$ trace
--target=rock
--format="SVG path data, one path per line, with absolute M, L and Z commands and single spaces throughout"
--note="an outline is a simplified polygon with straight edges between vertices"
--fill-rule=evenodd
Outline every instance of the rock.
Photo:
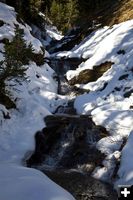
M 2 93 L 0 93 L 0 104 L 2 104 L 8 109 L 16 108 L 16 106 L 14 102 L 6 95 Z
M 48 52 L 53 53 L 54 53 L 62 51 L 68 51 L 72 49 L 72 48 L 75 47 L 75 43 L 76 44 L 78 45 L 82 40 L 100 27 L 101 26 L 96 23 L 94 26 L 94 21 L 90 21 L 88 24 L 88 21 L 85 25 L 83 22 L 82 26 L 78 27 L 75 27 L 70 30 L 66 34 L 61 40 L 57 41 L 56 40 L 52 41 L 51 42 L 49 46 L 47 46 L 47 48 Z
M 123 54 L 124 55 L 126 53 L 125 50 L 121 50 L 117 51 L 117 53 L 118 55 Z
M 133 109 L 133 105 L 132 106 L 131 104 L 130 109 Z
M 63 75 L 67 72 L 67 71 L 71 69 L 71 70 L 75 70 L 81 63 L 86 61 L 87 60 L 81 57 L 80 58 L 78 57 L 74 58 L 73 56 L 72 58 L 66 57 L 60 58 L 56 57 L 54 58 L 50 58 L 49 60 L 49 64 L 55 71 L 58 75 L 64 74 Z
M 71 171 L 57 170 L 53 171 L 43 170 L 43 172 L 47 175 L 55 182 L 64 188 L 72 194 L 76 199 L 77 200 L 116 200 L 117 198 L 116 192 L 114 191 L 112 186 L 106 183 L 101 182 L 95 179 L 89 175 L 88 174 L 80 173 L 75 171 Z
M 133 89 L 130 90 L 126 92 L 125 92 L 123 96 L 126 98 L 130 97 L 133 92 Z
M 100 126 L 96 126 L 92 120 L 91 116 L 83 115 L 56 114 L 54 115 L 50 115 L 45 118 L 46 127 L 41 131 L 37 132 L 35 138 L 36 142 L 36 146 L 34 154 L 31 157 L 27 162 L 28 166 L 36 165 L 40 165 L 42 163 L 51 167 L 58 168 L 71 169 L 71 168 L 75 169 L 86 170 L 89 174 L 94 170 L 97 165 L 101 165 L 103 160 L 105 156 L 101 152 L 97 150 L 96 146 L 96 142 L 100 140 L 101 138 L 106 137 L 108 133 L 105 128 Z M 91 166 L 89 169 L 85 166 Z
M 75 115 L 76 113 L 76 109 L 72 106 L 71 106 L 69 102 L 68 101 L 68 105 L 66 106 L 62 106 L 62 105 L 58 107 L 57 108 L 53 114 L 59 114 L 63 113 L 66 114 Z M 73 103 L 71 104 L 73 105 Z
M 125 74 L 121 76 L 120 75 L 119 80 L 122 80 L 128 78 L 129 74 Z
M 10 119 L 11 117 L 8 111 L 6 114 L 3 110 L 2 112 L 4 120 L 5 119 Z
M 4 23 L 1 19 L 0 21 L 0 26 L 1 28 L 4 24 Z
M 95 81 L 103 75 L 103 73 L 107 71 L 114 63 L 110 62 L 106 61 L 108 62 L 103 63 L 98 66 L 94 66 L 92 70 L 90 69 L 86 69 L 80 72 L 79 75 L 78 75 L 74 77 L 70 80 L 69 79 L 69 84 L 71 85 L 80 84 L 84 84 Z

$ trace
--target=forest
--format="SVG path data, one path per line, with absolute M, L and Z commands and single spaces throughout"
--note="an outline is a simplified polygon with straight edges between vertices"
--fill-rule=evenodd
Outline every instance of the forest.
M 130 199 L 130 191 L 133 187 L 125 187 L 133 184 L 133 88 L 133 0 L 13 0 L 0 0 L 0 200 L 118 200 L 120 196 Z
M 88 24 L 88 20 L 96 19 L 96 15 L 97 17 L 99 15 L 99 11 L 103 12 L 108 8 L 111 6 L 118 4 L 120 0 L 69 0 L 20 0 L 16 1 L 9 0 L 5 1 L 10 5 L 15 7 L 16 9 L 24 20 L 27 20 L 31 22 L 36 20 L 36 16 L 38 12 L 39 11 L 40 11 L 45 14 L 46 18 L 47 16 L 57 28 L 64 33 L 65 32 L 69 29 L 75 26 L 79 26 L 86 25 L 87 22 Z

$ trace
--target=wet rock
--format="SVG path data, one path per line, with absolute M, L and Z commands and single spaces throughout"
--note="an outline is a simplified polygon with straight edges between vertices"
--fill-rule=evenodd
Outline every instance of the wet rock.
M 96 166 L 101 164 L 105 156 L 100 152 L 96 149 L 96 144 L 101 138 L 106 137 L 108 133 L 105 128 L 100 126 L 96 126 L 92 120 L 91 116 L 83 115 L 56 114 L 54 115 L 50 115 L 45 118 L 46 127 L 41 131 L 37 132 L 36 137 L 35 135 L 36 146 L 34 154 L 27 161 L 28 166 L 37 165 L 43 164 L 52 167 L 57 168 L 72 169 L 70 168 L 85 170 L 90 173 L 94 170 Z M 86 167 L 90 165 L 90 168 Z
M 74 171 L 69 171 L 59 170 L 51 171 L 43 170 L 43 172 L 47 175 L 54 181 L 61 186 L 71 193 L 76 199 L 77 200 L 117 200 L 117 196 L 115 191 L 114 191 L 112 186 L 106 183 L 101 182 L 95 179 L 89 175 L 87 174 L 81 173 Z
M 64 75 L 68 70 L 75 70 L 81 63 L 86 61 L 87 60 L 81 57 L 75 57 L 77 58 L 72 57 L 72 58 L 65 57 L 61 58 L 55 57 L 54 58 L 50 58 L 49 60 L 49 64 L 55 71 L 58 75 L 62 75 L 60 74 Z
M 50 45 L 48 46 L 47 47 L 48 52 L 53 53 L 59 52 L 62 51 L 68 51 L 72 49 L 74 46 L 75 48 L 75 44 L 78 45 L 82 40 L 100 27 L 101 26 L 97 24 L 97 21 L 94 25 L 94 21 L 90 21 L 89 23 L 85 24 L 83 22 L 82 26 L 78 27 L 75 27 L 68 31 L 62 39 L 58 41 L 54 40 L 55 41 L 51 41 Z
M 58 107 L 57 108 L 54 112 L 53 114 L 59 114 L 64 113 L 65 114 L 76 115 L 76 110 L 73 105 L 74 105 L 74 101 L 69 101 L 67 106 L 62 106 L 62 105 Z
M 65 75 L 68 70 L 75 70 L 79 65 L 80 64 L 86 60 L 81 57 L 82 58 L 73 58 L 75 57 L 71 58 L 65 57 L 61 58 L 55 57 L 54 58 L 50 58 L 49 61 L 49 65 L 53 68 L 56 73 L 54 76 L 54 78 L 58 83 L 58 94 L 65 95 L 74 96 L 78 94 L 77 90 L 71 86 L 69 84 L 67 79 Z
M 79 75 L 78 75 L 74 77 L 70 80 L 69 79 L 69 84 L 71 85 L 80 84 L 84 84 L 95 81 L 103 75 L 105 71 L 106 72 L 109 68 L 110 70 L 110 67 L 115 63 L 110 62 L 106 61 L 108 62 L 103 63 L 98 66 L 94 66 L 92 70 L 90 69 L 86 69 L 80 72 Z

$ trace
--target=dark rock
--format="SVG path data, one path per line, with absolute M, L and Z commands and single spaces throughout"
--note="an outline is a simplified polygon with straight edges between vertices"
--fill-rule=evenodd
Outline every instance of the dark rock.
M 119 91 L 122 89 L 119 87 L 115 87 L 114 90 Z
M 125 50 L 121 50 L 117 51 L 118 56 L 119 54 L 123 54 L 124 55 L 126 53 Z
M 119 80 L 122 80 L 128 78 L 129 74 L 125 74 L 121 76 L 120 75 Z
M 68 104 L 68 106 L 60 106 L 56 108 L 58 109 L 55 110 L 53 114 L 58 114 L 61 113 L 59 114 L 63 113 L 65 114 L 65 113 L 73 115 L 76 114 L 76 108 L 75 110 L 72 106 L 71 108 Z
M 88 23 L 84 24 L 84 26 L 82 22 L 82 26 L 78 27 L 74 27 L 73 29 L 69 30 L 68 34 L 67 32 L 66 34 L 62 39 L 58 41 L 54 40 L 52 40 L 50 44 L 47 48 L 48 52 L 53 53 L 55 53 L 61 51 L 68 51 L 72 49 L 75 45 L 76 44 L 78 45 L 84 38 L 91 34 L 93 34 L 93 32 L 99 28 L 99 25 L 96 23 L 94 26 L 94 21 L 90 21 L 89 23 L 87 22 Z
M 99 90 L 102 91 L 107 87 L 108 83 L 104 83 L 104 86 Z
M 86 60 L 86 59 L 76 57 L 75 59 L 74 57 L 72 58 L 65 57 L 61 58 L 56 57 L 54 58 L 50 58 L 49 60 L 49 64 L 55 71 L 58 75 L 61 74 L 59 75 L 63 74 L 64 75 L 67 71 L 71 69 L 71 70 L 75 70 L 79 65 L 80 64 Z
M 88 89 L 80 88 L 75 85 L 73 87 L 73 91 L 74 91 L 76 96 L 79 95 L 86 93 L 89 93 L 91 91 Z
M 40 75 L 36 74 L 36 77 L 39 78 L 40 78 Z
M 105 157 L 102 153 L 98 151 L 95 144 L 102 138 L 107 136 L 108 134 L 105 128 L 100 126 L 96 126 L 89 115 L 88 116 L 84 115 L 79 115 L 58 114 L 54 115 L 50 115 L 45 118 L 46 128 L 36 134 L 35 138 L 36 144 L 35 152 L 27 162 L 28 166 L 37 165 L 41 164 L 42 161 L 46 165 L 53 167 L 54 162 L 54 167 L 68 169 L 74 168 L 76 169 L 80 166 L 90 174 L 98 164 L 100 165 Z M 91 166 L 91 169 L 87 169 L 87 165 Z M 52 163 L 49 161 L 52 160 Z
M 43 170 L 44 173 L 48 176 L 55 182 L 64 188 L 72 194 L 76 199 L 77 200 L 117 200 L 117 195 L 112 186 L 106 183 L 104 183 L 93 178 L 90 175 L 82 173 L 71 171 L 58 170 L 52 171 Z
M 124 94 L 125 99 L 126 98 L 130 97 L 133 92 L 133 89 L 130 90 L 125 93 Z
M 6 94 L 0 93 L 0 103 L 2 104 L 8 109 L 16 108 L 16 105 L 15 104 Z
M 11 118 L 9 113 L 8 112 L 6 113 L 2 111 L 2 112 L 4 119 L 10 119 Z
M 4 23 L 1 19 L 0 21 L 0 26 L 1 28 L 4 24 Z

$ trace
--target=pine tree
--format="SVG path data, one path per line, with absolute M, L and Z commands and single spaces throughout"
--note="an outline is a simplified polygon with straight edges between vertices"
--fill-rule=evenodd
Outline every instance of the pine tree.
M 16 81 L 17 82 L 21 82 L 21 81 L 26 79 L 26 73 L 25 75 L 26 68 L 24 65 L 28 64 L 32 55 L 32 50 L 33 50 L 31 45 L 27 46 L 24 39 L 23 38 L 23 30 L 19 29 L 18 25 L 17 27 L 16 25 L 15 35 L 12 41 L 10 42 L 6 42 L 5 44 L 4 61 L 1 61 L 0 64 L 0 93 L 4 95 L 7 93 L 6 89 L 6 85 L 7 81 L 12 80 Z
M 72 23 L 75 23 L 78 17 L 79 12 L 78 11 L 78 4 L 77 0 L 68 0 L 68 3 L 66 4 L 67 10 L 67 14 L 66 12 L 67 16 L 67 28 L 72 28 L 70 27 L 74 24 Z
M 54 0 L 53 0 L 50 10 L 50 17 L 53 23 L 56 23 L 54 24 L 58 26 L 60 22 L 60 4 L 58 3 Z
M 78 1 L 76 0 L 66 0 L 68 1 L 60 0 L 53 0 L 51 5 L 50 12 L 50 18 L 53 23 L 54 24 L 56 25 L 58 29 L 64 32 L 70 28 L 71 28 L 71 27 L 75 22 L 78 16 Z
M 42 0 L 30 0 L 29 3 L 30 12 L 32 13 L 36 10 L 37 11 L 39 11 L 41 7 Z

